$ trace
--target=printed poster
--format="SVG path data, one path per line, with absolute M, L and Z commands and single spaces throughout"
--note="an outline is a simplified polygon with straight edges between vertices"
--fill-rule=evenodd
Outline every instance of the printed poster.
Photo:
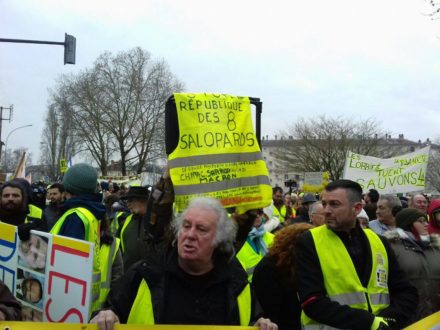
M 93 244 L 88 242 L 32 230 L 29 241 L 21 241 L 18 236 L 16 227 L 0 222 L 0 277 L 23 306 L 23 321 L 43 322 L 80 323 L 88 322 L 90 314 L 93 260 Z

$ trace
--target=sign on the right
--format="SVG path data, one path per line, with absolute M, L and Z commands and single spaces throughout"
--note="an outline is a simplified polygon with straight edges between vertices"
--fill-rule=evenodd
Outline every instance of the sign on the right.
M 343 177 L 357 182 L 362 186 L 364 192 L 370 189 L 375 189 L 382 193 L 403 193 L 421 191 L 425 189 L 425 178 L 429 155 L 430 148 L 429 146 L 410 153 L 391 158 L 384 159 L 348 152 L 345 164 Z

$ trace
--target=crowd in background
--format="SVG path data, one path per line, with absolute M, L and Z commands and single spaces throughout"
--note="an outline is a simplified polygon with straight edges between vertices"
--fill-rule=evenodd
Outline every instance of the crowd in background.
M 330 325 L 334 328 L 375 329 L 396 329 L 417 321 L 440 310 L 440 199 L 429 200 L 424 194 L 415 194 L 404 197 L 386 194 L 371 189 L 357 201 L 358 186 L 339 181 L 321 194 L 301 193 L 285 193 L 281 187 L 273 187 L 273 203 L 268 207 L 239 214 L 224 209 L 208 199 L 197 200 L 179 217 L 175 218 L 173 207 L 173 190 L 171 181 L 166 174 L 155 186 L 127 186 L 109 182 L 97 183 L 96 172 L 89 166 L 81 164 L 68 170 L 63 181 L 46 186 L 42 183 L 30 184 L 20 178 L 7 182 L 1 188 L 0 221 L 18 226 L 20 238 L 25 241 L 30 240 L 30 230 L 35 229 L 66 236 L 96 242 L 88 228 L 99 228 L 99 257 L 101 266 L 93 271 L 100 273 L 99 299 L 93 307 L 93 319 L 103 330 L 110 324 L 121 322 L 192 324 L 254 324 L 264 329 L 313 329 L 314 322 Z M 336 270 L 350 279 L 358 277 L 362 287 L 374 287 L 369 275 L 376 271 L 376 289 L 382 285 L 389 288 L 380 294 L 394 296 L 394 302 L 383 302 L 376 307 L 367 305 L 368 315 L 351 312 L 364 307 L 332 299 L 332 291 L 337 294 L 339 289 L 327 282 L 338 282 Z M 0 319 L 20 319 L 20 306 L 4 287 L 0 292 Z M 139 317 L 138 295 L 141 288 L 151 295 L 153 320 Z M 346 261 L 355 265 L 351 274 L 332 259 L 324 266 L 322 256 L 335 257 L 333 249 L 348 250 Z M 248 306 L 239 298 L 247 292 L 247 283 L 251 283 L 252 299 Z M 342 230 L 338 221 L 348 221 L 352 215 L 354 220 L 352 227 Z M 375 247 L 387 256 L 383 260 L 374 260 Z M 210 225 L 215 227 L 211 241 L 204 241 L 211 233 Z M 336 240 L 324 228 L 330 229 L 340 237 Z M 176 304 L 183 307 L 178 312 L 168 307 Z M 319 242 L 327 240 L 328 249 L 322 249 Z M 204 222 L 211 218 L 212 212 L 215 226 Z M 371 230 L 378 235 L 379 241 L 370 235 Z M 228 296 L 223 295 L 225 288 L 231 289 Z M 206 266 L 206 273 L 201 273 L 201 265 Z M 252 311 L 245 317 L 244 309 Z M 180 294 L 173 293 L 165 287 L 171 288 Z M 382 273 L 381 262 L 387 270 Z M 206 255 L 198 255 L 206 250 Z

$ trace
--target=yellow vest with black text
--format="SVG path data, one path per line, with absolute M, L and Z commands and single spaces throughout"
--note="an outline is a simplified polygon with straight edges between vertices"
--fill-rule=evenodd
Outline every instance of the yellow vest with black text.
M 111 285 L 112 271 L 112 267 L 118 252 L 120 245 L 120 238 L 114 238 L 111 245 L 103 244 L 101 245 L 99 253 L 101 274 L 101 287 L 100 291 L 99 300 L 101 308 L 107 297 L 110 290 Z
M 200 94 L 174 93 L 179 129 L 179 138 L 177 146 L 168 156 L 168 164 L 175 193 L 175 203 L 177 211 L 181 212 L 192 198 L 199 196 L 210 197 L 219 199 L 225 207 L 236 207 L 239 214 L 243 213 L 247 210 L 267 207 L 272 201 L 272 190 L 269 180 L 269 174 L 254 131 L 249 98 L 218 94 Z
M 253 273 L 255 268 L 264 256 L 261 252 L 259 253 L 255 252 L 251 245 L 246 241 L 236 256 L 247 273 L 249 281 L 252 281 Z M 271 232 L 267 232 L 263 235 L 263 239 L 268 249 L 272 245 L 274 238 L 274 234 L 270 233 Z
M 370 311 L 375 315 L 389 306 L 390 301 L 387 282 L 389 274 L 388 267 L 388 256 L 385 248 L 379 236 L 369 229 L 365 229 L 364 232 L 367 238 L 371 249 L 372 264 L 372 268 L 367 288 L 363 286 L 358 276 L 352 260 L 340 238 L 331 230 L 325 226 L 321 226 L 310 230 L 312 235 L 324 278 L 324 285 L 328 296 L 332 301 L 337 302 L 341 305 L 347 305 L 353 308 Z M 315 322 L 302 312 L 301 318 L 302 328 L 307 330 L 314 329 L 335 329 L 335 328 Z
M 155 323 L 150 290 L 146 281 L 142 279 L 135 299 L 130 311 L 127 323 L 128 324 L 154 325 Z M 237 303 L 239 311 L 240 325 L 243 326 L 249 326 L 251 319 L 251 295 L 250 284 L 248 283 L 243 290 L 237 297 Z
M 100 260 L 99 256 L 100 252 L 100 225 L 98 219 L 88 209 L 81 207 L 76 208 L 73 208 L 67 211 L 60 217 L 51 230 L 50 233 L 55 235 L 59 235 L 61 229 L 67 217 L 72 214 L 76 214 L 80 218 L 83 223 L 85 231 L 85 236 L 84 240 L 89 242 L 94 243 L 93 270 L 92 285 L 92 301 L 91 308 L 92 312 L 100 309 L 99 299 L 101 282 Z

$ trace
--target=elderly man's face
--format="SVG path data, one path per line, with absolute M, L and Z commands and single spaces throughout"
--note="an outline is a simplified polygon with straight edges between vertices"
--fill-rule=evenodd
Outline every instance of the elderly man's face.
M 214 241 L 217 229 L 218 221 L 218 216 L 215 211 L 207 209 L 193 208 L 188 210 L 178 234 L 178 254 L 180 259 L 185 262 L 196 263 L 200 265 L 209 264 L 212 262 L 212 256 L 215 248 Z
M 413 203 L 412 207 L 413 207 L 419 210 L 425 214 L 427 213 L 428 203 L 426 199 L 423 195 L 417 195 L 413 197 Z
M 310 214 L 310 219 L 311 223 L 315 226 L 319 226 L 324 224 L 325 222 L 325 217 L 324 206 L 323 208 L 322 204 L 318 204 L 315 208 L 312 214 Z
M 21 190 L 18 188 L 11 187 L 7 187 L 3 189 L 1 202 L 2 206 L 3 209 L 12 210 L 16 210 L 21 208 L 23 203 L 23 198 Z
M 379 199 L 379 200 L 377 204 L 377 209 L 376 211 L 377 219 L 382 222 L 387 223 L 393 220 L 395 218 L 392 214 L 392 210 L 388 204 L 388 201 L 384 199 Z

